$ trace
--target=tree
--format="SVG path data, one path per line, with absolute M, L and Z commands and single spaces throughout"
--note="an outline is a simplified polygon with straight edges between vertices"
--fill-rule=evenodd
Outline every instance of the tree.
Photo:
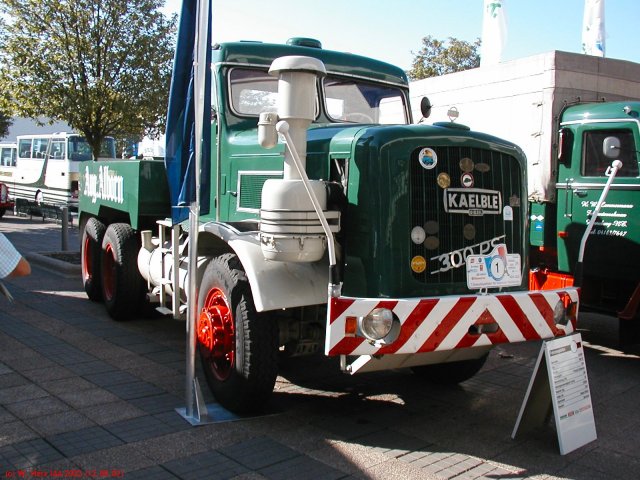
M 2 138 L 9 134 L 9 129 L 11 126 L 13 122 L 10 116 L 11 115 L 6 114 L 4 110 L 0 108 L 0 138 Z
M 109 135 L 157 135 L 164 130 L 174 48 L 177 17 L 167 18 L 159 10 L 165 2 L 160 0 L 1 0 L 0 10 L 7 20 L 0 33 L 0 53 L 2 60 L 0 71 L 0 87 L 10 95 L 9 106 L 13 114 L 32 118 L 43 117 L 64 121 L 85 136 L 97 159 L 102 140 Z
M 478 67 L 480 66 L 480 56 L 478 52 L 481 42 L 479 38 L 473 43 L 468 42 L 449 37 L 447 41 L 442 41 L 426 35 L 422 40 L 422 47 L 418 53 L 411 52 L 414 56 L 412 67 L 407 73 L 411 80 L 416 80 L 465 70 Z

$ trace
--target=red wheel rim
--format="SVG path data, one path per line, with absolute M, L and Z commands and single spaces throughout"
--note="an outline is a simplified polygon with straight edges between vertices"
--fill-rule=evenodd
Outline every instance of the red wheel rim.
M 86 235 L 83 243 L 82 268 L 82 273 L 84 281 L 90 280 L 92 276 L 92 269 L 91 261 L 92 257 L 90 249 L 91 245 L 90 238 Z
M 198 321 L 197 334 L 201 352 L 204 354 L 206 361 L 210 363 L 213 374 L 219 380 L 226 380 L 231 374 L 235 361 L 235 331 L 232 311 L 226 298 L 222 291 L 217 288 L 213 288 L 207 293 Z
M 104 261 L 102 270 L 103 276 L 104 295 L 106 299 L 112 299 L 115 291 L 116 265 L 114 253 L 112 245 L 109 243 L 106 247 L 103 257 L 103 261 Z

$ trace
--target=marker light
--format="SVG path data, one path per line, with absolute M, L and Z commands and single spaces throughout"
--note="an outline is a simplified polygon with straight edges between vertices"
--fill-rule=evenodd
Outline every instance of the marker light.
M 360 317 L 359 325 L 361 333 L 370 340 L 375 341 L 381 340 L 391 332 L 393 325 L 393 313 L 391 310 L 383 308 L 376 308 L 364 317 Z

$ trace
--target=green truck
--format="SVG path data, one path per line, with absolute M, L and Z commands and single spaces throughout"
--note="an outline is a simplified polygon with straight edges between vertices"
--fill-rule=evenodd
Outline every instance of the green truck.
M 430 381 L 461 382 L 479 371 L 493 345 L 564 336 L 575 331 L 579 289 L 569 286 L 547 291 L 530 291 L 526 162 L 522 150 L 514 144 L 454 123 L 413 124 L 407 77 L 402 69 L 366 57 L 323 49 L 318 40 L 296 37 L 283 44 L 243 42 L 215 45 L 207 54 L 211 56 L 210 111 L 204 109 L 205 137 L 202 148 L 201 213 L 195 225 L 180 216 L 183 194 L 192 183 L 174 190 L 171 179 L 176 171 L 188 178 L 188 168 L 176 168 L 169 139 L 166 160 L 95 161 L 85 164 L 81 179 L 82 278 L 88 298 L 104 303 L 111 317 L 121 321 L 155 309 L 182 320 L 189 309 L 188 280 L 197 273 L 197 348 L 210 388 L 221 405 L 238 413 L 262 408 L 271 394 L 282 358 L 318 353 L 340 358 L 340 369 L 349 374 L 407 367 Z M 175 72 L 171 91 L 183 78 Z M 190 251 L 196 231 L 198 246 Z M 422 102 L 424 115 L 428 114 L 428 102 Z
M 640 268 L 640 175 L 638 165 L 640 138 L 640 65 L 628 61 L 555 51 L 496 65 L 414 82 L 411 86 L 412 97 L 428 95 L 433 105 L 433 118 L 445 118 L 452 114 L 457 115 L 456 120 L 479 130 L 512 140 L 523 148 L 528 160 L 528 198 L 530 202 L 531 288 L 544 289 L 579 284 L 581 288 L 581 306 L 616 316 L 620 321 L 620 339 L 623 343 L 640 342 Z M 617 159 L 622 165 L 612 181 L 606 197 L 587 237 L 585 232 L 612 171 L 612 165 Z

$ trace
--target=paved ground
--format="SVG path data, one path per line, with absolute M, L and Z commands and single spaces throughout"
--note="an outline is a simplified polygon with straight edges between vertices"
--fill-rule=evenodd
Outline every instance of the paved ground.
M 184 324 L 170 320 L 136 320 L 120 324 L 109 319 L 101 305 L 87 300 L 77 273 L 57 266 L 42 268 L 41 257 L 33 257 L 33 275 L 5 282 L 17 300 L 12 305 L 0 297 L 0 476 L 7 478 L 48 477 L 67 478 L 184 479 L 232 478 L 241 479 L 330 479 L 353 478 L 394 479 L 514 479 L 518 478 L 621 479 L 640 477 L 640 348 L 630 348 L 623 352 L 610 347 L 615 336 L 611 319 L 595 315 L 582 315 L 582 337 L 591 344 L 585 350 L 598 439 L 567 455 L 560 455 L 553 422 L 512 441 L 511 435 L 540 347 L 539 343 L 496 348 L 479 375 L 457 387 L 441 387 L 423 383 L 406 371 L 350 376 L 340 374 L 336 363 L 317 356 L 295 360 L 282 367 L 268 415 L 193 427 L 174 411 L 184 405 Z M 5 215 L 0 227 L 23 253 L 57 251 L 61 244 L 61 225 Z M 69 249 L 78 251 L 77 229 L 70 230 Z

